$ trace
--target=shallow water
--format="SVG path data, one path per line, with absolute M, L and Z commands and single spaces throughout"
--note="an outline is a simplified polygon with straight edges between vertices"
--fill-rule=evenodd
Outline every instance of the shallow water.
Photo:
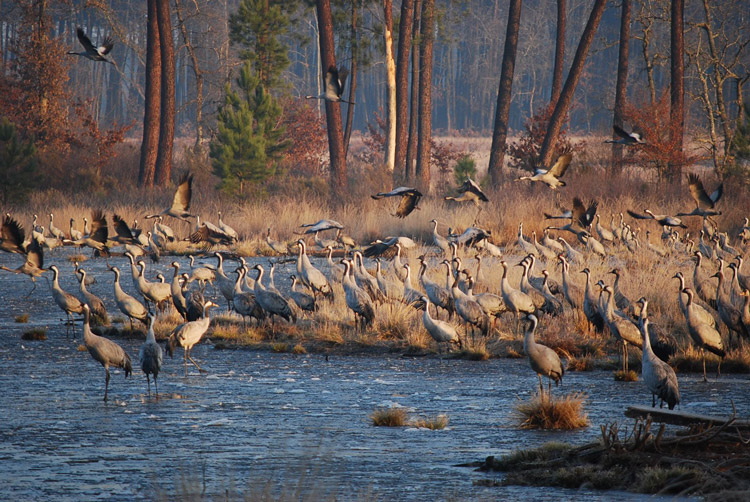
M 643 384 L 614 382 L 609 372 L 567 373 L 562 391 L 581 390 L 589 396 L 586 406 L 592 426 L 577 432 L 542 432 L 517 429 L 512 413 L 515 400 L 529 397 L 538 381 L 524 360 L 495 360 L 480 362 L 427 358 L 330 356 L 278 354 L 243 350 L 214 350 L 209 343 L 194 347 L 193 356 L 210 373 L 201 376 L 191 365 L 185 378 L 180 352 L 165 361 L 159 380 L 160 399 L 147 396 L 145 379 L 136 362 L 140 340 L 118 340 L 134 361 L 134 378 L 125 380 L 121 371 L 113 371 L 109 403 L 103 403 L 104 371 L 87 353 L 76 351 L 81 340 L 66 337 L 62 313 L 53 302 L 44 278 L 28 299 L 21 298 L 30 288 L 29 278 L 2 273 L 0 283 L 0 384 L 3 388 L 0 452 L 4 467 L 0 473 L 2 499 L 111 500 L 170 499 L 204 491 L 214 497 L 240 493 L 293 494 L 298 488 L 315 500 L 331 495 L 340 500 L 374 499 L 381 500 L 556 500 L 582 496 L 589 500 L 637 500 L 630 494 L 513 487 L 489 488 L 472 485 L 472 480 L 501 477 L 501 473 L 477 473 L 454 465 L 556 440 L 577 443 L 597 438 L 599 424 L 625 420 L 623 412 L 627 404 L 647 404 L 651 400 Z M 684 410 L 707 413 L 728 414 L 732 398 L 740 415 L 750 411 L 750 379 L 746 376 L 723 376 L 704 385 L 698 375 L 679 375 Z M 367 417 L 376 407 L 405 406 L 415 415 L 447 414 L 451 422 L 446 430 L 373 427 Z M 112 275 L 101 258 L 82 264 L 98 281 L 89 288 L 105 300 L 112 316 L 119 314 L 112 300 Z M 78 291 L 64 249 L 46 255 L 46 265 L 56 263 L 63 271 L 62 288 Z M 48 341 L 21 341 L 20 334 L 31 326 L 48 326 Z M 123 272 L 122 288 L 133 293 L 125 258 L 111 259 Z M 0 253 L 0 264 L 16 267 L 21 257 Z M 26 312 L 31 318 L 29 324 L 15 324 L 13 316 Z M 277 271 L 277 283 L 286 278 L 283 268 Z M 167 271 L 168 261 L 163 259 L 156 269 Z M 150 264 L 146 274 L 153 278 L 154 267 Z

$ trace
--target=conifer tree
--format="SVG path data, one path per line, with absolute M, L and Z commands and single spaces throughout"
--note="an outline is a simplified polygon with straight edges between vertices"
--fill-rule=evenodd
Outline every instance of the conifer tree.
M 218 115 L 218 133 L 210 145 L 210 153 L 214 173 L 222 180 L 219 186 L 225 192 L 237 195 L 244 195 L 247 183 L 259 183 L 273 175 L 282 152 L 288 147 L 289 143 L 281 139 L 285 129 L 280 125 L 281 108 L 262 84 L 260 78 L 252 69 L 250 63 L 246 61 L 236 81 L 237 92 L 227 86 L 225 102 Z

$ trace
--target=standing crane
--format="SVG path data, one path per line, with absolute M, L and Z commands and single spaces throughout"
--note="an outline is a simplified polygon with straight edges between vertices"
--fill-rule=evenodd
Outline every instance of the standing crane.
M 132 366 L 131 359 L 122 347 L 116 343 L 108 339 L 93 333 L 90 328 L 90 311 L 89 306 L 84 304 L 83 307 L 84 316 L 83 333 L 84 344 L 92 358 L 103 366 L 106 372 L 104 402 L 108 401 L 108 386 L 110 379 L 110 366 L 122 368 L 125 372 L 126 379 L 132 372 Z
M 333 290 L 328 280 L 325 275 L 312 265 L 306 253 L 306 246 L 303 239 L 299 239 L 297 243 L 299 247 L 299 253 L 296 266 L 298 276 L 301 282 L 310 288 L 314 295 L 319 293 L 333 301 Z
M 689 288 L 685 288 L 681 291 L 688 296 L 684 313 L 689 333 L 695 345 L 699 347 L 701 354 L 703 365 L 703 371 L 704 381 L 707 381 L 705 365 L 705 350 L 708 350 L 723 359 L 726 355 L 723 345 L 723 341 L 719 332 L 709 324 L 703 321 L 696 312 L 696 306 L 693 302 L 693 291 Z
M 137 319 L 144 323 L 147 323 L 149 313 L 145 306 L 139 301 L 122 290 L 120 283 L 120 270 L 116 267 L 111 267 L 110 269 L 114 274 L 114 295 L 116 303 L 121 312 L 129 318 L 131 331 L 133 330 L 133 319 Z
M 543 399 L 544 395 L 542 381 L 542 374 L 548 377 L 548 399 L 551 394 L 551 381 L 554 380 L 557 386 L 562 380 L 564 373 L 564 369 L 559 357 L 555 351 L 544 345 L 536 343 L 534 335 L 538 322 L 537 316 L 530 314 L 527 317 L 529 325 L 525 333 L 524 340 L 524 352 L 527 354 L 531 368 L 536 372 L 539 379 L 540 395 Z
M 173 357 L 174 350 L 178 345 L 184 348 L 184 360 L 185 376 L 187 376 L 187 360 L 189 359 L 201 373 L 206 373 L 193 359 L 190 354 L 193 347 L 200 341 L 210 325 L 210 319 L 208 315 L 208 309 L 219 306 L 210 300 L 204 303 L 203 308 L 203 314 L 201 318 L 197 320 L 184 323 L 176 327 L 170 334 L 168 340 L 167 349 L 170 357 Z
M 457 344 L 461 349 L 462 343 L 457 331 L 452 325 L 447 322 L 437 319 L 433 319 L 430 315 L 429 311 L 430 301 L 427 296 L 422 296 L 422 300 L 425 306 L 422 318 L 424 327 L 430 335 L 438 344 L 445 343 L 449 344 L 453 343 Z
M 148 325 L 146 340 L 142 345 L 139 352 L 139 357 L 141 368 L 147 378 L 148 390 L 150 395 L 150 380 L 149 375 L 153 375 L 156 394 L 158 398 L 158 390 L 157 377 L 162 365 L 163 357 L 163 352 L 161 346 L 156 342 L 154 328 L 155 316 L 149 312 L 147 317 Z
M 639 323 L 640 333 L 643 341 L 642 364 L 642 377 L 644 382 L 652 394 L 652 407 L 655 407 L 655 400 L 657 396 L 660 400 L 660 409 L 663 405 L 664 401 L 666 401 L 671 411 L 680 401 L 680 397 L 677 378 L 673 369 L 665 362 L 658 358 L 651 348 L 650 338 L 648 330 L 649 322 L 647 316 L 648 301 L 643 297 L 637 301 L 641 305 Z
M 354 281 L 351 274 L 352 262 L 345 259 L 341 261 L 345 268 L 343 274 L 342 283 L 345 295 L 345 299 L 347 306 L 353 311 L 355 318 L 355 327 L 363 330 L 374 322 L 375 314 L 370 298 Z
M 48 268 L 53 272 L 52 291 L 52 295 L 55 302 L 66 314 L 67 319 L 66 326 L 66 335 L 70 326 L 74 326 L 73 313 L 82 314 L 83 312 L 83 303 L 75 296 L 65 291 L 60 287 L 58 278 L 59 276 L 59 270 L 54 264 Z
M 270 315 L 273 332 L 274 320 L 274 316 L 279 316 L 292 323 L 296 323 L 296 315 L 286 299 L 281 296 L 278 292 L 266 287 L 262 284 L 262 279 L 264 272 L 264 268 L 259 264 L 255 264 L 254 269 L 258 271 L 258 275 L 255 281 L 255 289 L 254 287 L 255 299 L 261 308 Z

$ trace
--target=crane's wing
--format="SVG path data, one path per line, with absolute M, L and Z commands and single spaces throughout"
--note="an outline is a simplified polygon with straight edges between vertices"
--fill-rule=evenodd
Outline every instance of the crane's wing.
M 32 238 L 30 242 L 26 256 L 26 260 L 29 264 L 34 266 L 39 269 L 43 268 L 43 251 L 40 245 L 37 240 Z
M 627 212 L 631 217 L 638 219 L 652 219 L 651 216 L 640 214 L 628 209 Z
M 97 49 L 95 48 L 90 40 L 81 27 L 77 27 L 77 37 L 79 41 L 84 48 L 86 52 L 92 52 L 96 53 Z
M 9 215 L 6 215 L 3 221 L 0 237 L 0 244 L 2 244 L 2 249 L 12 252 L 23 254 L 24 252 L 22 245 L 25 239 L 25 232 L 18 222 Z
M 337 81 L 339 86 L 340 94 L 343 94 L 345 87 L 346 80 L 348 76 L 348 70 L 345 68 L 341 68 L 338 72 L 338 76 Z
M 335 66 L 331 65 L 328 69 L 324 77 L 324 82 L 325 90 L 330 92 L 331 91 L 337 96 L 341 96 L 343 89 L 340 82 L 339 77 L 339 73 Z
M 589 204 L 584 215 L 584 220 L 580 223 L 586 227 L 590 226 L 593 222 L 596 212 L 598 208 L 598 201 L 592 200 Z
M 113 220 L 115 231 L 119 237 L 128 240 L 135 239 L 129 227 L 125 221 L 118 215 L 114 213 Z
M 410 193 L 405 193 L 402 197 L 398 207 L 394 215 L 400 218 L 403 218 L 407 216 L 416 209 L 420 209 L 417 206 L 421 196 L 420 192 L 416 192 L 416 194 Z
M 708 208 L 713 209 L 716 202 L 720 199 L 723 194 L 723 184 L 721 184 L 710 196 L 705 190 L 701 180 L 697 175 L 691 173 L 688 176 L 690 194 L 695 201 L 697 206 L 704 209 Z
M 623 139 L 632 139 L 631 134 L 626 131 L 621 127 L 617 125 L 613 125 L 613 129 L 614 133 Z
M 108 238 L 108 227 L 105 215 L 101 210 L 95 210 L 92 214 L 91 230 L 90 237 L 93 240 L 105 244 Z
M 578 196 L 573 199 L 573 208 L 571 212 L 571 223 L 574 225 L 584 225 L 583 222 L 585 219 L 586 209 L 582 201 Z
M 114 44 L 114 42 L 110 36 L 107 36 L 104 40 L 102 44 L 102 45 L 97 48 L 97 52 L 99 52 L 99 54 L 104 55 L 108 54 L 112 49 Z
M 565 173 L 572 159 L 572 155 L 570 153 L 559 156 L 555 164 L 549 169 L 549 173 L 558 178 L 562 177 Z
M 469 177 L 467 177 L 463 185 L 459 188 L 459 192 L 462 193 L 468 191 L 477 195 L 479 199 L 485 202 L 490 201 L 478 185 Z
M 185 173 L 182 177 L 174 196 L 172 204 L 172 208 L 178 211 L 188 211 L 190 205 L 192 194 L 193 174 Z
M 422 193 L 412 187 L 400 186 L 388 192 L 380 192 L 375 195 L 370 196 L 374 199 L 378 200 L 384 197 L 412 195 L 412 194 L 421 197 Z

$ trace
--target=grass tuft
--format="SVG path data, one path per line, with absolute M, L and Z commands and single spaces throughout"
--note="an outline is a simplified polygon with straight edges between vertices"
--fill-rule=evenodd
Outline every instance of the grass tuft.
M 449 418 L 445 414 L 441 414 L 433 417 L 420 417 L 413 420 L 411 424 L 415 427 L 420 428 L 426 428 L 432 430 L 441 430 L 446 428 L 449 422 Z
M 21 337 L 23 340 L 32 341 L 42 341 L 47 339 L 46 329 L 37 327 L 38 328 L 32 328 L 28 330 L 24 331 Z
M 594 368 L 594 358 L 589 355 L 585 355 L 578 357 L 572 357 L 568 359 L 567 363 L 566 370 L 571 371 L 575 371 L 579 372 L 586 371 L 592 371 Z
M 638 374 L 633 370 L 618 370 L 614 372 L 614 381 L 633 382 L 638 382 Z
M 303 345 L 299 343 L 298 343 L 292 348 L 291 352 L 295 354 L 305 354 L 308 352 L 307 351 Z
M 571 430 L 588 426 L 587 416 L 583 409 L 584 394 L 577 392 L 559 398 L 536 395 L 528 401 L 517 403 L 515 409 L 521 420 L 520 425 L 524 428 Z
M 401 427 L 406 424 L 407 412 L 405 408 L 394 406 L 390 408 L 377 408 L 371 413 L 370 418 L 374 426 Z
M 644 469 L 639 477 L 636 491 L 641 493 L 652 494 L 658 493 L 673 494 L 679 493 L 687 483 L 694 485 L 700 482 L 704 477 L 704 473 L 694 468 L 678 466 L 672 467 L 655 467 L 648 469 Z M 668 487 L 678 480 L 682 481 L 671 489 Z
M 17 323 L 27 323 L 29 319 L 29 315 L 26 313 L 15 316 L 14 321 Z
M 280 353 L 285 353 L 289 352 L 289 344 L 281 342 L 276 342 L 278 343 L 272 343 L 271 345 L 271 349 L 273 352 Z
M 552 441 L 532 449 L 522 449 L 514 451 L 511 453 L 503 456 L 499 459 L 493 457 L 493 468 L 505 471 L 510 471 L 526 467 L 529 464 L 533 464 L 550 460 L 554 458 L 559 458 L 563 456 L 572 449 L 572 445 L 565 443 Z

